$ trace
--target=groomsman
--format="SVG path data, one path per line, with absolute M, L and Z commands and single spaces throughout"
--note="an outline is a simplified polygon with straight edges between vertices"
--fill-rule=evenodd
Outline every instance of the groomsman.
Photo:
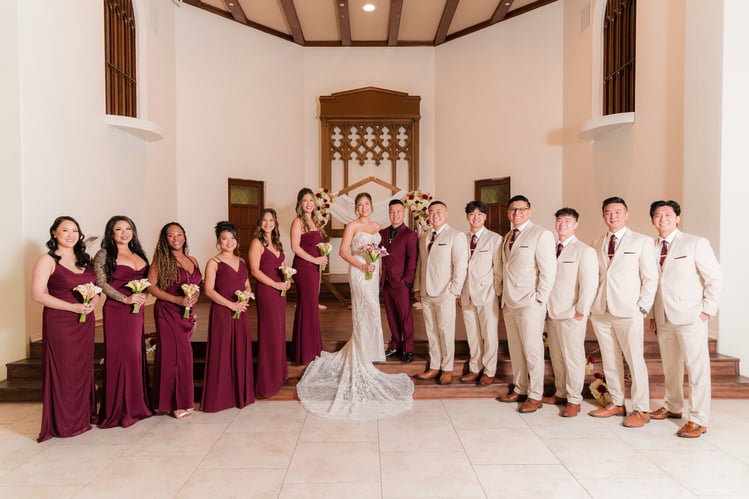
M 405 214 L 404 203 L 400 200 L 394 199 L 389 202 L 389 218 L 392 225 L 380 231 L 381 243 L 387 250 L 390 255 L 382 260 L 381 275 L 381 283 L 387 319 L 391 335 L 390 347 L 386 352 L 386 358 L 401 354 L 404 362 L 413 362 L 414 332 L 410 294 L 415 277 L 417 260 L 417 249 L 418 239 L 417 234 L 404 224 Z
M 586 357 L 584 345 L 588 315 L 595 296 L 598 282 L 598 268 L 595 250 L 575 237 L 575 232 L 578 226 L 579 214 L 574 208 L 561 208 L 555 214 L 555 230 L 557 234 L 556 257 L 557 270 L 555 282 L 548 300 L 547 323 L 548 341 L 555 382 L 555 393 L 553 397 L 544 398 L 544 402 L 555 403 L 564 401 L 566 405 L 561 412 L 561 417 L 575 417 L 579 414 L 585 375 Z
M 445 204 L 440 201 L 433 201 L 428 208 L 428 219 L 432 227 L 432 231 L 425 231 L 419 239 L 419 253 L 414 290 L 415 299 L 422 303 L 425 326 L 429 347 L 430 364 L 428 370 L 415 377 L 423 380 L 436 378 L 439 374 L 438 384 L 449 384 L 452 380 L 456 310 L 456 302 L 462 290 L 467 271 L 468 247 L 465 235 L 447 225 L 448 212 Z
M 507 331 L 513 376 L 514 390 L 496 399 L 502 402 L 514 402 L 524 400 L 518 410 L 522 413 L 532 413 L 542 407 L 544 372 L 544 355 L 543 334 L 547 302 L 556 276 L 556 266 L 554 237 L 550 231 L 533 224 L 530 220 L 532 214 L 530 201 L 525 196 L 517 195 L 510 199 L 508 215 L 513 230 L 503 239 L 501 254 L 500 278 L 496 284 L 497 292 L 501 293 L 504 320 Z
M 679 437 L 696 438 L 707 431 L 711 396 L 711 378 L 708 348 L 708 332 L 707 321 L 717 313 L 722 285 L 720 266 L 708 241 L 704 238 L 684 233 L 679 230 L 681 207 L 676 201 L 655 201 L 650 208 L 651 220 L 659 234 L 655 241 L 656 258 L 661 272 L 649 327 L 657 334 L 665 378 L 664 406 L 651 413 L 651 419 L 681 418 L 684 405 L 684 363 L 688 371 L 689 389 L 688 422 L 676 433 Z
M 599 343 L 605 377 L 612 401 L 605 407 L 593 411 L 589 414 L 595 417 L 626 416 L 622 353 L 629 367 L 632 380 L 632 412 L 624 418 L 623 425 L 627 427 L 640 427 L 649 422 L 649 380 L 643 352 L 644 319 L 653 303 L 658 281 L 658 273 L 652 238 L 632 231 L 626 225 L 629 215 L 625 201 L 619 197 L 611 197 L 602 202 L 602 217 L 609 230 L 594 241 L 593 246 L 598 255 L 599 279 L 597 294 L 591 310 L 591 322 Z
M 496 372 L 497 364 L 499 308 L 495 282 L 499 279 L 500 265 L 501 236 L 495 232 L 491 231 L 484 226 L 487 216 L 487 207 L 483 202 L 476 200 L 468 203 L 465 208 L 466 216 L 470 229 L 467 235 L 469 254 L 467 276 L 458 302 L 461 308 L 470 352 L 469 373 L 460 378 L 460 382 L 477 382 L 483 386 L 492 385 Z M 479 374 L 483 369 L 483 374 L 479 381 Z

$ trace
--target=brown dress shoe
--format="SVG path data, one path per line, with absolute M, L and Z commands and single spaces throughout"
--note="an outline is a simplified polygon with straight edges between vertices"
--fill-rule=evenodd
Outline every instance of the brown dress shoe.
M 543 396 L 541 400 L 542 400 L 543 403 L 551 405 L 566 405 L 567 401 L 565 398 L 559 397 L 555 395 L 551 396 Z
M 473 382 L 477 380 L 479 376 L 479 373 L 469 372 L 469 373 L 461 377 L 460 380 L 462 382 Z
M 675 413 L 668 410 L 664 407 L 660 407 L 659 409 L 650 413 L 650 418 L 654 420 L 663 420 L 667 418 L 674 419 L 682 419 L 682 413 Z
M 442 372 L 441 376 L 439 377 L 438 384 L 442 385 L 446 385 L 451 383 L 452 379 L 453 376 L 451 372 Z
M 634 428 L 641 427 L 650 422 L 650 417 L 649 413 L 635 410 L 624 418 L 622 425 L 626 427 Z
M 414 377 L 418 378 L 416 379 L 427 380 L 436 378 L 439 374 L 439 370 L 435 369 L 430 369 L 425 372 L 418 374 Z
M 518 410 L 521 413 L 532 413 L 536 411 L 543 406 L 543 401 L 529 398 L 521 404 Z
M 696 423 L 690 421 L 677 431 L 677 436 L 684 438 L 699 438 L 702 434 L 707 432 L 707 426 L 702 426 Z
M 597 409 L 590 412 L 589 415 L 593 417 L 605 418 L 616 415 L 617 416 L 626 416 L 626 410 L 624 406 L 618 406 L 613 403 L 609 403 L 609 404 L 602 408 Z
M 479 384 L 482 386 L 488 386 L 492 384 L 493 384 L 494 378 L 485 374 L 480 378 Z
M 498 397 L 494 400 L 507 403 L 520 402 L 524 401 L 527 397 L 526 395 L 522 395 L 518 393 L 513 390 L 504 395 Z
M 580 404 L 571 404 L 567 403 L 560 413 L 561 417 L 576 417 L 579 413 L 581 407 Z

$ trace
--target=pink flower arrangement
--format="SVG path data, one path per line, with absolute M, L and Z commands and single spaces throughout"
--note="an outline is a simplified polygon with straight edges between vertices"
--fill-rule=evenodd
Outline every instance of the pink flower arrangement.
M 373 264 L 381 257 L 390 255 L 384 247 L 379 247 L 373 243 L 370 243 L 360 248 L 361 250 L 369 261 L 369 263 Z M 365 280 L 371 280 L 374 275 L 370 272 L 365 272 Z

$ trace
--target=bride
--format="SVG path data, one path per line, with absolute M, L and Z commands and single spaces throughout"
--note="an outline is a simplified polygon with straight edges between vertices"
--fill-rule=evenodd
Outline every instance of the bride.
M 307 410 L 318 415 L 342 419 L 364 420 L 393 415 L 409 409 L 412 404 L 413 384 L 407 374 L 385 374 L 371 363 L 385 360 L 379 296 L 379 282 L 380 260 L 373 264 L 364 257 L 362 248 L 369 243 L 380 244 L 379 225 L 369 219 L 372 209 L 372 199 L 368 193 L 359 193 L 355 199 L 355 207 L 358 218 L 346 225 L 343 235 L 339 254 L 349 265 L 349 276 L 351 291 L 353 327 L 352 337 L 340 351 L 334 353 L 322 352 L 320 356 L 309 364 L 297 387 L 298 396 Z M 372 279 L 366 279 L 366 273 L 372 273 Z

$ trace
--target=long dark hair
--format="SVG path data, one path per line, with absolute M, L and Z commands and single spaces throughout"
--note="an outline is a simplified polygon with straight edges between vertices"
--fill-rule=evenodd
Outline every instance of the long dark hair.
M 218 221 L 214 228 L 217 241 L 217 243 L 220 239 L 220 235 L 224 232 L 230 232 L 234 237 L 237 242 L 237 244 L 232 253 L 236 256 L 240 256 L 239 245 L 239 241 L 237 229 L 235 225 L 228 221 Z
M 46 243 L 47 248 L 49 249 L 48 254 L 59 264 L 61 257 L 55 253 L 58 248 L 57 240 L 55 236 L 56 231 L 62 222 L 69 221 L 75 224 L 79 234 L 79 238 L 73 249 L 76 259 L 76 266 L 83 269 L 90 265 L 91 261 L 91 257 L 86 251 L 86 247 L 84 241 L 85 237 L 80 228 L 80 226 L 76 220 L 69 216 L 59 216 L 54 221 L 49 230 L 50 238 Z
M 302 232 L 305 233 L 309 232 L 313 229 L 307 224 L 302 207 L 302 201 L 305 195 L 309 194 L 312 198 L 314 202 L 315 198 L 315 194 L 310 188 L 306 187 L 300 189 L 297 196 L 297 201 L 295 211 L 298 219 L 300 219 L 302 227 Z M 315 207 L 311 214 L 312 222 L 317 230 L 320 231 L 321 235 L 325 238 L 324 225 L 319 224 L 316 219 L 316 215 L 318 211 L 317 205 L 315 203 Z
M 106 225 L 101 247 L 106 253 L 106 259 L 104 269 L 108 279 L 110 279 L 117 265 L 118 250 L 117 245 L 114 240 L 114 228 L 117 223 L 123 221 L 130 225 L 132 232 L 132 237 L 128 244 L 128 248 L 134 253 L 141 257 L 147 263 L 143 273 L 148 273 L 149 262 L 137 236 L 137 229 L 132 219 L 126 216 L 118 215 L 110 218 Z
M 177 258 L 172 253 L 167 238 L 167 232 L 169 227 L 176 226 L 182 231 L 185 238 L 185 242 L 182 248 L 183 255 L 188 255 L 188 248 L 186 231 L 178 222 L 169 222 L 162 227 L 154 253 L 153 262 L 158 268 L 158 286 L 163 290 L 167 289 L 170 285 L 177 282 L 179 278 L 179 274 Z
M 262 229 L 262 221 L 265 214 L 269 213 L 272 215 L 274 222 L 274 228 L 271 233 L 271 242 L 274 247 L 278 249 L 279 252 L 283 252 L 283 246 L 280 237 L 280 233 L 276 211 L 271 208 L 264 208 L 259 214 L 256 225 L 256 229 L 254 233 L 254 237 L 259 240 L 264 247 L 268 247 L 268 243 L 265 238 L 264 232 Z

